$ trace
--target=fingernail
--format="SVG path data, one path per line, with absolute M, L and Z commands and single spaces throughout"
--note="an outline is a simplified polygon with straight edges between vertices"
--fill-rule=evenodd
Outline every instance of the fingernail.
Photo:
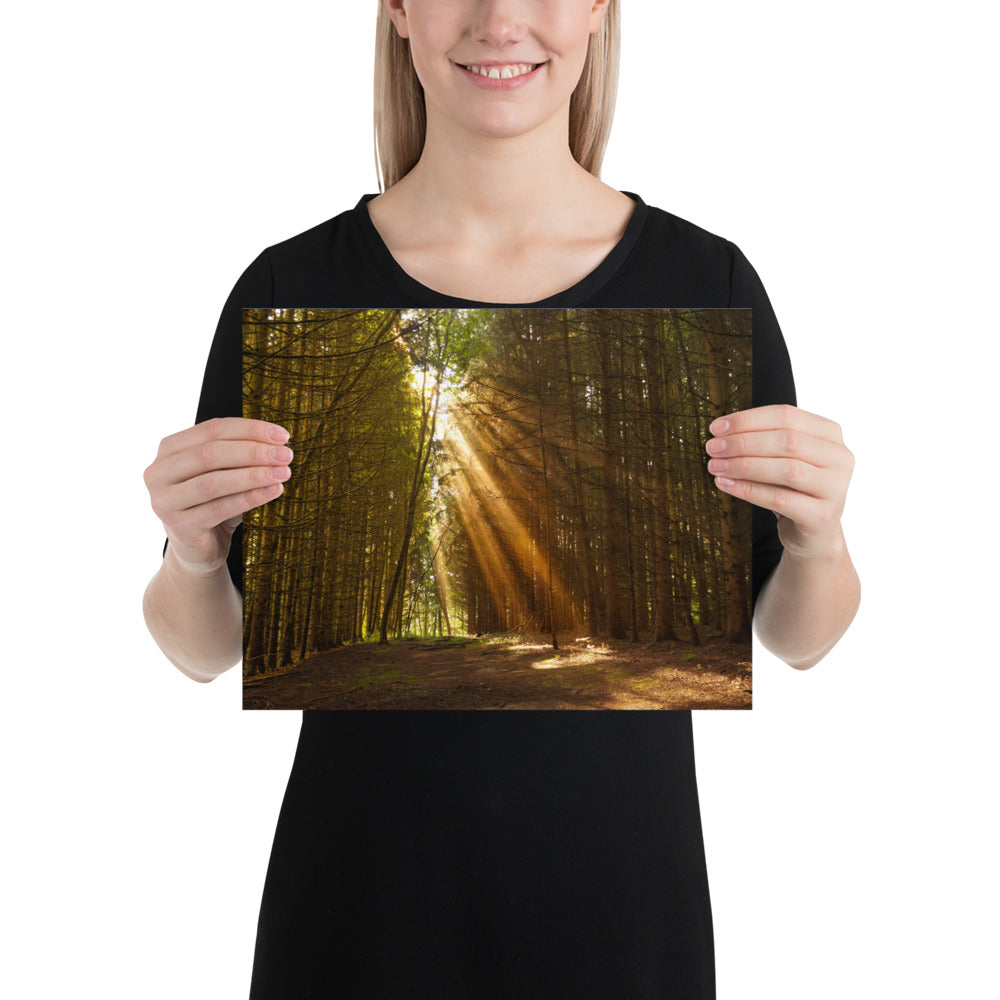
M 272 425 L 268 430 L 268 435 L 271 439 L 283 444 L 289 439 L 290 435 L 288 431 L 280 427 Z
M 729 430 L 730 424 L 727 419 L 718 419 L 710 425 L 709 429 L 712 434 L 722 434 Z
M 735 480 L 725 477 L 720 476 L 716 478 L 716 482 L 721 486 L 726 487 L 733 487 Z
M 727 447 L 727 442 L 723 439 L 712 439 L 708 441 L 706 446 L 709 452 L 715 454 L 719 454 L 725 451 Z

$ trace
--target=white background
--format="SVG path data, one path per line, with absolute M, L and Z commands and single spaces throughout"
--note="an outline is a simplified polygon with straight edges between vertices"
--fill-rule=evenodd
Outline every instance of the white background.
M 664 4 L 625 0 L 621 90 L 604 180 L 739 244 L 766 284 L 791 352 L 801 406 L 839 421 L 858 462 L 844 523 L 865 595 L 852 631 L 819 666 L 800 674 L 756 648 L 754 712 L 700 714 L 695 720 L 699 778 L 714 910 L 720 998 L 996 997 L 996 747 L 992 729 L 997 690 L 995 599 L 996 317 L 995 85 L 986 5 L 853 1 L 832 6 L 772 0 Z M 5 22 L 3 156 L 4 393 L 3 684 L 3 992 L 10 997 L 239 998 L 247 995 L 258 906 L 273 830 L 298 731 L 297 713 L 241 713 L 238 670 L 205 687 L 187 680 L 161 656 L 142 624 L 141 593 L 158 564 L 162 535 L 141 479 L 161 437 L 192 423 L 205 359 L 223 300 L 257 252 L 350 207 L 376 186 L 370 133 L 374 2 L 178 0 L 168 5 L 105 2 L 37 5 Z

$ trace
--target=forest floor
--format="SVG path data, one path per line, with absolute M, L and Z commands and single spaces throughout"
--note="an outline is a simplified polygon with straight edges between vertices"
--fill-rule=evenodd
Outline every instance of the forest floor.
M 358 643 L 313 655 L 284 672 L 243 682 L 243 708 L 257 709 L 749 709 L 752 705 L 750 645 L 711 640 L 696 646 L 681 642 L 636 643 L 559 633 L 559 650 L 552 649 L 551 637 L 539 635 L 496 635 L 479 637 L 401 638 L 384 645 Z

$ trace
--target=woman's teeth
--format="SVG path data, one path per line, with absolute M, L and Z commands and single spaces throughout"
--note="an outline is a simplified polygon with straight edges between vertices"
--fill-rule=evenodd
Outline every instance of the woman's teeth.
M 508 79 L 527 74 L 534 70 L 538 64 L 510 64 L 502 67 L 492 66 L 467 65 L 463 68 L 482 76 L 493 79 Z

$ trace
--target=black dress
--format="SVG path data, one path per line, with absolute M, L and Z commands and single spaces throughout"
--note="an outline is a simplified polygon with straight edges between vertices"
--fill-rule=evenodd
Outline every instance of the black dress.
M 273 845 L 260 913 L 250 995 L 252 1000 L 466 998 L 607 998 L 714 998 L 715 988 L 712 921 L 698 799 L 690 711 L 306 711 Z M 241 414 L 241 308 L 246 307 L 452 307 L 493 305 L 436 293 L 408 276 L 394 260 L 369 219 L 365 195 L 354 209 L 263 252 L 245 271 L 225 304 L 206 369 L 197 419 Z M 622 239 L 595 271 L 567 290 L 529 305 L 545 307 L 751 307 L 754 311 L 753 405 L 796 401 L 788 355 L 765 290 L 738 247 L 631 196 L 637 205 Z M 754 507 L 753 599 L 782 554 L 772 514 Z M 228 564 L 236 586 L 242 586 L 241 534 L 236 531 Z

